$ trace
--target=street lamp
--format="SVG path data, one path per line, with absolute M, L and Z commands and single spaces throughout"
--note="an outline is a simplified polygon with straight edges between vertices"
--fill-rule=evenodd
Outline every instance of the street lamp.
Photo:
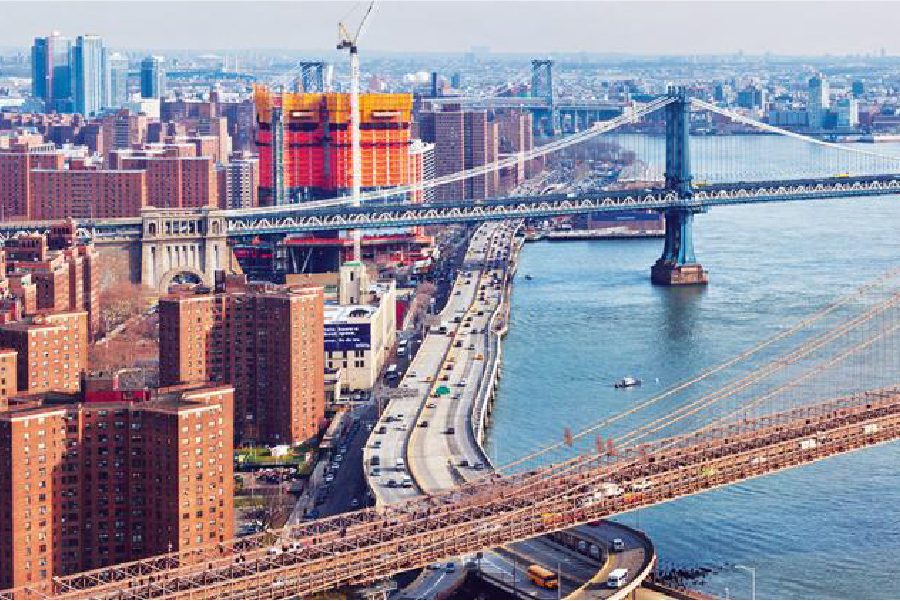
M 735 568 L 742 569 L 749 571 L 751 575 L 751 600 L 755 601 L 756 597 L 756 568 L 740 565 L 735 565 Z

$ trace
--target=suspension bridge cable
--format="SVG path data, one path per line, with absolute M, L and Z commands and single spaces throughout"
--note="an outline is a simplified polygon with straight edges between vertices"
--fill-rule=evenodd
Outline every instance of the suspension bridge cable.
M 725 399 L 729 398 L 765 377 L 773 374 L 805 357 L 829 343 L 851 332 L 857 327 L 870 321 L 894 305 L 899 295 L 895 295 L 863 314 L 841 324 L 820 337 L 804 343 L 749 374 L 742 379 L 728 384 L 721 389 L 650 423 L 642 426 L 616 439 L 620 444 L 632 444 L 636 441 L 686 418 Z
M 732 358 L 716 366 L 703 371 L 688 380 L 681 382 L 619 414 L 604 419 L 572 435 L 572 440 L 578 440 L 600 429 L 621 420 L 665 399 L 729 367 L 767 347 L 799 331 L 823 318 L 829 314 L 862 296 L 900 274 L 900 267 L 896 267 L 861 286 L 850 294 L 840 298 L 786 330 L 749 348 Z M 560 449 L 565 445 L 565 441 L 558 441 L 495 469 L 503 472 L 550 452 Z
M 746 404 L 729 414 L 722 416 L 693 432 L 700 433 L 712 429 L 739 415 L 748 409 L 761 403 L 779 393 L 789 389 L 832 366 L 851 356 L 855 356 L 857 352 L 872 345 L 882 339 L 900 329 L 900 324 L 896 324 L 884 330 L 874 337 L 853 346 L 849 349 L 823 363 L 816 366 L 809 371 L 765 395 Z
M 741 123 L 763 130 L 800 140 L 826 148 L 864 155 L 889 161 L 895 163 L 900 163 L 900 157 L 875 152 L 821 140 L 764 123 L 738 113 L 695 98 L 691 98 L 691 103 L 698 108 L 714 112 L 729 118 L 733 121 Z
M 535 148 L 489 164 L 434 178 L 414 184 L 394 187 L 387 190 L 370 192 L 359 196 L 362 202 L 387 198 L 440 186 L 487 174 L 518 163 L 534 159 L 585 141 L 639 119 L 668 105 L 672 100 L 666 97 L 662 97 L 652 102 L 611 120 L 596 123 L 586 130 Z M 232 210 L 231 214 L 238 216 L 245 215 L 249 216 L 258 213 L 272 214 L 295 212 L 299 205 L 285 205 L 277 207 L 257 207 Z M 342 197 L 317 201 L 317 206 L 339 206 L 350 203 L 350 199 Z

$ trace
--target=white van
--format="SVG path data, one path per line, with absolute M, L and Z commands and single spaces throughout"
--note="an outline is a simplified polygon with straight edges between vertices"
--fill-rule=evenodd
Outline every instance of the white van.
M 610 572 L 607 582 L 607 586 L 613 588 L 620 588 L 626 583 L 628 574 L 628 569 L 623 568 L 619 568 Z

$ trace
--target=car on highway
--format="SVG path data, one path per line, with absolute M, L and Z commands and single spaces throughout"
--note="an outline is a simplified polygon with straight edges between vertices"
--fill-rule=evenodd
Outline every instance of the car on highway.
M 411 488 L 413 484 L 412 479 L 409 477 L 404 477 L 401 482 L 401 486 L 404 488 Z
M 448 562 L 446 565 L 445 571 L 448 573 L 453 573 L 456 571 L 456 567 L 454 562 Z
M 334 459 L 334 463 L 339 464 L 341 463 L 343 459 L 343 455 L 339 454 L 337 455 L 336 455 Z
M 477 462 L 473 463 L 472 468 L 476 470 L 483 470 L 485 466 L 482 462 Z
M 331 483 L 335 478 L 336 477 L 332 474 L 328 474 L 327 476 L 326 474 L 324 481 L 327 483 Z
M 624 551 L 625 547 L 624 540 L 617 538 L 612 541 L 612 550 L 616 552 Z

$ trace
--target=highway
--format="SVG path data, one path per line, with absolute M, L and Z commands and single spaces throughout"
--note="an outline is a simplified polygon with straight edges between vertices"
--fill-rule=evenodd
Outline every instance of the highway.
M 485 331 L 489 328 L 495 310 L 504 300 L 508 263 L 515 239 L 515 224 L 484 224 L 475 232 L 448 302 L 440 315 L 439 323 L 448 325 L 447 334 L 433 332 L 427 336 L 400 385 L 412 391 L 409 397 L 393 401 L 386 409 L 368 445 L 366 461 L 369 471 L 369 480 L 379 501 L 388 503 L 422 493 L 433 493 L 448 489 L 485 474 L 488 461 L 470 426 L 473 407 L 477 400 L 487 352 Z M 541 538 L 483 554 L 480 566 L 500 580 L 514 580 L 518 591 L 531 598 L 555 598 L 559 592 L 534 586 L 524 573 L 530 563 L 539 563 L 547 567 L 559 565 L 563 568 L 562 592 L 568 594 L 597 575 L 600 564 Z M 399 594 L 397 598 L 433 598 L 437 592 L 457 586 L 464 576 L 464 565 L 473 561 L 474 556 L 453 560 L 455 570 L 448 573 L 444 564 L 424 571 L 417 580 Z M 371 459 L 378 455 L 379 472 L 372 472 Z M 385 434 L 378 434 L 380 426 L 386 429 Z
M 486 330 L 490 328 L 495 311 L 504 303 L 511 263 L 521 242 L 515 239 L 516 224 L 506 222 L 481 226 L 473 237 L 466 261 L 475 268 L 460 273 L 451 298 L 459 301 L 442 314 L 442 322 L 459 317 L 461 324 L 455 333 L 448 333 L 452 341 L 439 347 L 444 354 L 443 361 L 437 362 L 439 354 L 435 353 L 415 372 L 420 382 L 425 373 L 437 380 L 436 385 L 448 387 L 451 393 L 437 397 L 434 393 L 421 410 L 417 426 L 407 425 L 405 467 L 417 489 L 427 493 L 436 493 L 484 475 L 489 462 L 472 428 L 472 420 L 488 355 Z M 578 529 L 586 538 L 597 540 L 608 550 L 616 537 L 626 543 L 626 551 L 611 555 L 607 566 L 544 537 L 508 545 L 501 550 L 483 553 L 480 568 L 500 581 L 514 581 L 516 590 L 531 598 L 554 598 L 560 594 L 569 595 L 585 584 L 582 594 L 594 598 L 604 598 L 616 592 L 604 585 L 609 572 L 617 567 L 628 567 L 631 575 L 639 572 L 648 551 L 641 539 L 615 523 L 605 522 L 597 526 Z M 453 585 L 444 570 L 428 570 L 403 593 L 408 598 L 430 598 L 438 587 Z M 525 573 L 529 564 L 539 564 L 553 571 L 561 570 L 562 591 L 543 589 L 532 584 Z M 403 417 L 408 417 L 416 409 L 406 406 Z

